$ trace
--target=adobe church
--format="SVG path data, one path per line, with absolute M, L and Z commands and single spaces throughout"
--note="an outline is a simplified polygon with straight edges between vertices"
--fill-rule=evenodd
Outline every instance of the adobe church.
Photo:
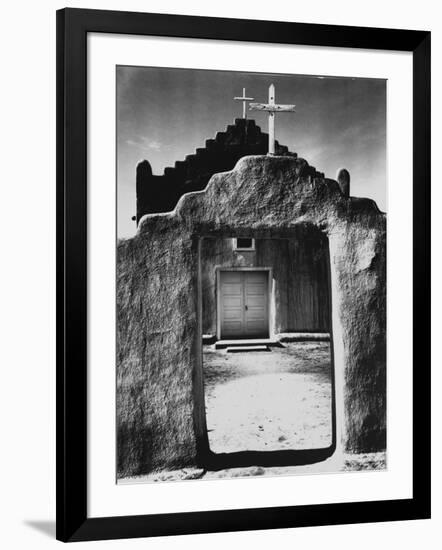
M 295 239 L 257 239 L 250 236 L 203 240 L 201 253 L 203 274 L 202 292 L 203 296 L 203 334 L 213 339 L 252 338 L 270 338 L 276 334 L 291 333 L 328 333 L 330 320 L 329 297 L 328 253 L 326 241 L 319 231 L 316 235 L 299 227 Z M 218 132 L 214 139 L 207 139 L 205 148 L 198 148 L 195 154 L 188 155 L 184 161 L 177 161 L 174 168 L 165 168 L 163 176 L 154 176 L 147 160 L 138 163 L 136 177 L 137 209 L 137 224 L 145 214 L 172 211 L 183 194 L 203 190 L 213 174 L 232 170 L 240 158 L 249 155 L 264 155 L 268 149 L 268 134 L 263 132 L 253 119 L 238 119 L 223 132 Z M 277 156 L 285 156 L 296 159 L 300 177 L 313 179 L 325 176 L 276 140 L 275 147 Z M 344 195 L 348 196 L 350 176 L 346 170 L 341 170 L 338 181 Z M 274 290 L 270 284 L 270 275 L 274 282 Z
M 334 444 L 331 453 L 338 449 L 348 452 L 368 452 L 386 449 L 386 218 L 372 200 L 350 197 L 350 173 L 341 169 L 336 180 L 330 179 L 276 141 L 269 124 L 269 135 L 244 116 L 192 154 L 155 177 L 147 160 L 138 164 L 136 175 L 138 234 L 119 243 L 117 255 L 117 407 L 118 476 L 137 475 L 159 470 L 207 465 L 210 457 L 205 417 L 202 363 L 202 340 L 211 341 L 297 338 L 330 338 L 334 371 Z

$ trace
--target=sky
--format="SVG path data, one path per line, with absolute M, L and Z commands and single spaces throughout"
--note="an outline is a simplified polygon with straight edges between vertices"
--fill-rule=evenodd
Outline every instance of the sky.
M 136 233 L 136 223 L 130 219 L 136 214 L 135 173 L 138 162 L 145 159 L 150 162 L 154 174 L 161 175 L 167 166 L 174 166 L 176 160 L 184 160 L 186 155 L 194 153 L 197 147 L 204 147 L 205 141 L 223 130 L 237 118 L 242 117 L 242 102 L 234 101 L 233 97 L 242 95 L 242 89 L 257 102 L 268 102 L 268 86 L 273 83 L 276 89 L 276 103 L 296 104 L 296 113 L 277 113 L 275 123 L 275 138 L 330 178 L 335 178 L 338 168 L 347 168 L 351 176 L 351 195 L 374 199 L 382 211 L 387 212 L 386 165 L 386 80 L 308 75 L 293 75 L 148 67 L 118 66 L 116 71 L 117 85 L 117 195 L 118 237 L 130 237 Z M 268 132 L 268 114 L 263 112 L 248 112 L 248 118 L 253 118 L 264 132 Z

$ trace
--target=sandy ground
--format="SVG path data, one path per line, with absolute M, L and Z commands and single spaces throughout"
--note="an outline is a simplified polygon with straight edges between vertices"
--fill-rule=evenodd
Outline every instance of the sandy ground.
M 216 350 L 210 346 L 204 346 L 203 359 L 207 424 L 210 448 L 215 453 L 225 453 L 248 450 L 285 450 L 314 449 L 327 447 L 332 443 L 331 428 L 331 389 L 330 346 L 328 342 L 298 342 L 284 344 L 284 348 L 273 347 L 269 352 L 228 353 L 224 350 Z
M 357 471 L 374 471 L 383 470 L 387 468 L 385 451 L 376 453 L 354 454 L 346 454 L 340 457 L 332 457 L 321 463 L 303 466 L 265 467 L 258 466 L 224 469 L 216 471 L 208 471 L 204 469 L 192 468 L 170 471 L 157 472 L 144 476 L 137 476 L 120 479 L 117 484 L 130 484 L 172 481 L 181 481 L 201 479 L 206 480 L 242 478 L 261 476 L 276 476 L 305 475 L 331 472 L 335 473 Z

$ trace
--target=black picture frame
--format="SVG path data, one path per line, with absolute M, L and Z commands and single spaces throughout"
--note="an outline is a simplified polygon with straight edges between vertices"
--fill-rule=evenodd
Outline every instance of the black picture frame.
M 76 9 L 64 9 L 57 12 L 57 507 L 57 538 L 62 541 L 78 541 L 307 526 L 418 519 L 430 518 L 430 32 L 263 21 Z M 413 54 L 413 335 L 413 358 L 413 499 L 395 500 L 167 514 L 92 518 L 87 517 L 87 95 L 87 34 L 92 32 L 228 40 L 335 47 L 406 51 Z

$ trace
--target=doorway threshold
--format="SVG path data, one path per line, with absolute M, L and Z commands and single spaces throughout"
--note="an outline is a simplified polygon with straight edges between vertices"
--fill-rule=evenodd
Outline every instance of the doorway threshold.
M 224 340 L 220 340 L 215 343 L 215 349 L 223 349 L 229 347 L 245 347 L 268 346 L 273 346 L 284 347 L 278 339 L 270 338 L 263 338 L 259 339 L 244 339 Z

